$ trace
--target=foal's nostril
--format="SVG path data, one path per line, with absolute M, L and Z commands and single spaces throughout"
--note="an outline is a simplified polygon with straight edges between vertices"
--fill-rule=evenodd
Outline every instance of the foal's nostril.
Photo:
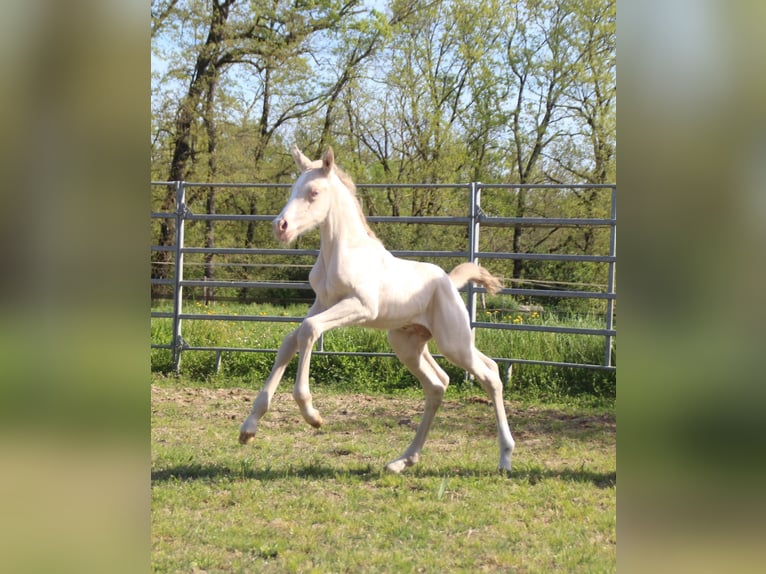
M 287 230 L 288 225 L 287 221 L 283 218 L 275 218 L 273 222 L 273 225 L 275 232 L 283 232 Z

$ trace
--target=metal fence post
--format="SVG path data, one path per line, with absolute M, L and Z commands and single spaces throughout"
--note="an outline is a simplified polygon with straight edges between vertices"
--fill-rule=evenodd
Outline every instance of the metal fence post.
M 482 214 L 481 203 L 481 192 L 482 186 L 481 182 L 475 182 L 474 185 L 474 224 L 475 228 L 474 232 L 472 252 L 472 261 L 477 264 L 479 263 L 480 241 L 480 222 Z
M 174 303 L 173 310 L 173 351 L 172 355 L 174 370 L 179 373 L 182 352 L 184 343 L 181 333 L 182 294 L 183 268 L 183 254 L 185 219 L 187 211 L 185 192 L 185 185 L 183 181 L 176 181 L 176 211 L 175 215 L 176 225 L 175 258 L 174 288 L 173 299 Z
M 479 209 L 479 184 L 471 181 L 469 195 L 469 219 L 470 217 L 468 240 L 469 240 L 468 251 L 470 262 L 477 263 L 477 257 L 476 255 L 479 242 L 479 223 L 478 219 Z M 467 303 L 472 330 L 476 319 L 476 292 L 473 282 L 469 282 L 467 290 Z
M 616 234 L 617 192 L 616 186 L 611 188 L 611 218 L 612 222 L 610 232 L 609 256 L 612 258 L 608 265 L 608 279 L 607 290 L 608 294 L 613 296 L 615 293 L 615 267 L 616 247 Z M 613 327 L 614 297 L 611 297 L 606 300 L 606 330 L 612 331 Z M 605 337 L 605 343 L 604 366 L 609 367 L 612 361 L 612 336 L 608 334 Z
M 474 263 L 478 263 L 477 254 L 479 243 L 479 238 L 480 188 L 480 184 L 476 182 L 471 182 L 469 188 L 469 228 L 468 239 L 469 243 L 468 247 L 469 261 Z M 467 304 L 469 315 L 471 330 L 475 331 L 474 325 L 476 321 L 476 290 L 473 282 L 469 282 L 467 288 Z M 465 381 L 469 380 L 473 377 L 465 370 Z

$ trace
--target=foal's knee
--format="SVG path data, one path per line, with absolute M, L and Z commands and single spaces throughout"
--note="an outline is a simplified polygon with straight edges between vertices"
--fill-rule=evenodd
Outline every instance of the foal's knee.
M 298 344 L 299 350 L 307 347 L 311 347 L 319 337 L 319 332 L 317 327 L 311 318 L 306 318 L 301 324 L 295 332 L 296 340 Z
M 427 401 L 437 407 L 441 405 L 446 390 L 446 386 L 439 384 L 433 384 L 425 387 L 424 390 L 426 397 Z
M 497 396 L 498 394 L 502 395 L 503 389 L 503 385 L 498 373 L 493 371 L 489 373 L 484 372 L 484 376 L 477 376 L 477 378 L 484 390 L 491 396 Z

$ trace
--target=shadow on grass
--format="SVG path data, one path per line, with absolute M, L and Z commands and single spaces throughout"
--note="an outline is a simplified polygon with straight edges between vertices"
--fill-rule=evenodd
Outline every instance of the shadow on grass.
M 381 473 L 370 466 L 341 469 L 329 466 L 310 464 L 295 466 L 260 468 L 254 468 L 244 462 L 240 468 L 219 464 L 204 465 L 196 464 L 184 464 L 160 470 L 152 471 L 151 476 L 152 482 L 207 480 L 254 480 L 271 481 L 291 478 L 312 479 L 334 479 L 344 477 L 357 477 L 363 480 L 369 480 L 379 477 Z
M 535 468 L 516 470 L 511 472 L 510 479 L 520 481 L 525 481 L 532 485 L 534 485 L 543 480 L 554 479 L 567 482 L 590 483 L 599 488 L 612 488 L 616 486 L 617 478 L 616 471 L 606 472 L 597 472 L 585 469 L 573 469 L 569 468 L 561 469 Z
M 204 465 L 198 464 L 184 464 L 151 472 L 152 484 L 173 481 L 189 481 L 248 480 L 271 481 L 290 479 L 353 479 L 363 483 L 378 480 L 385 476 L 392 476 L 382 468 L 376 468 L 371 465 L 348 468 L 341 468 L 316 464 L 280 467 L 256 468 L 244 463 L 240 468 L 219 464 Z M 612 488 L 616 486 L 616 471 L 608 472 L 598 472 L 582 468 L 578 469 L 567 468 L 559 469 L 533 467 L 514 470 L 507 477 L 510 481 L 523 482 L 534 485 L 544 480 L 559 480 L 567 482 L 590 483 L 599 488 Z M 462 478 L 491 478 L 505 473 L 476 468 L 438 468 L 416 467 L 401 474 L 402 479 L 410 478 L 443 478 L 447 477 Z

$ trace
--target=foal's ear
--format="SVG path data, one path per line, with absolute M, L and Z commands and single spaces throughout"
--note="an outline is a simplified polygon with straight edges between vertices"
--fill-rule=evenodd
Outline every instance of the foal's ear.
M 332 169 L 335 165 L 334 154 L 332 147 L 328 147 L 324 154 L 322 158 L 322 165 L 325 175 L 329 174 Z
M 304 172 L 311 168 L 311 162 L 300 150 L 295 144 L 292 149 L 292 155 L 297 166 L 302 172 Z

